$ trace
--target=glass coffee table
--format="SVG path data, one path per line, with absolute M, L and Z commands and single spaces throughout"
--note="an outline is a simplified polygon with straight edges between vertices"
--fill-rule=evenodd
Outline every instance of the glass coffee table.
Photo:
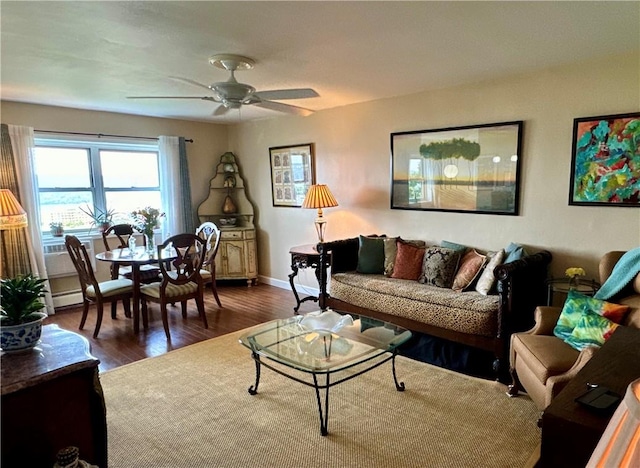
M 395 363 L 398 347 L 411 338 L 411 332 L 390 323 L 361 316 L 354 320 L 348 315 L 344 316 L 332 311 L 327 311 L 322 314 L 318 311 L 306 315 L 271 321 L 258 326 L 240 338 L 240 342 L 250 350 L 256 369 L 255 383 L 249 387 L 248 391 L 252 396 L 257 393 L 260 380 L 262 366 L 293 380 L 314 388 L 320 417 L 320 429 L 323 436 L 328 434 L 329 388 L 358 376 L 383 364 L 388 361 L 392 361 L 392 374 L 397 391 L 405 391 L 404 383 L 397 381 Z M 324 392 L 323 399 L 320 392 Z

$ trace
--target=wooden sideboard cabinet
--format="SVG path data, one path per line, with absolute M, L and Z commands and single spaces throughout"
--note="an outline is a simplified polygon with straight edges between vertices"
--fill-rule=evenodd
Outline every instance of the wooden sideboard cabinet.
M 103 468 L 107 468 L 107 430 L 104 398 L 98 376 L 99 360 L 91 355 L 88 341 L 80 335 L 60 328 L 56 325 L 45 325 L 43 331 L 41 342 L 36 348 L 17 354 L 1 353 L 1 464 L 3 468 L 24 467 L 53 467 L 59 450 L 69 446 L 79 447 L 80 459 Z
M 220 280 L 229 279 L 246 279 L 249 286 L 257 281 L 257 264 L 256 233 L 254 228 L 246 227 L 240 227 L 238 228 L 222 228 L 220 246 L 215 260 L 216 264 L 216 279 Z

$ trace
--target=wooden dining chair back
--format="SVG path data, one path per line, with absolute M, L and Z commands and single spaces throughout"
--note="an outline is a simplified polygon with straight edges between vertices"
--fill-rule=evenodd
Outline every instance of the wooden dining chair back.
M 121 300 L 126 314 L 130 317 L 130 302 L 133 292 L 133 282 L 128 279 L 116 279 L 100 282 L 96 279 L 91 260 L 85 247 L 76 236 L 70 235 L 65 236 L 65 245 L 75 268 L 78 274 L 83 298 L 83 312 L 80 324 L 78 329 L 82 330 L 86 321 L 90 304 L 95 303 L 97 310 L 97 319 L 93 337 L 97 338 L 101 325 L 103 314 L 103 303 L 110 303 L 114 304 Z M 116 317 L 112 311 L 112 318 Z
M 214 222 L 203 222 L 196 230 L 196 235 L 197 235 L 206 241 L 206 252 L 205 259 L 201 273 L 203 280 L 205 286 L 210 284 L 213 295 L 219 307 L 222 307 L 221 302 L 218 295 L 216 281 L 216 269 L 215 260 L 220 245 L 221 235 L 220 229 Z
M 183 318 L 187 317 L 187 300 L 194 299 L 196 303 L 199 315 L 205 328 L 208 328 L 204 307 L 203 293 L 204 287 L 203 280 L 200 272 L 205 259 L 206 251 L 206 241 L 194 234 L 186 233 L 170 237 L 157 247 L 158 258 L 166 257 L 165 252 L 172 252 L 176 255 L 169 261 L 159 263 L 162 281 L 158 283 L 149 284 L 141 287 L 140 292 L 142 299 L 142 306 L 143 320 L 147 318 L 147 302 L 151 301 L 160 304 L 163 325 L 167 339 L 171 340 L 168 323 L 167 304 L 180 302 Z

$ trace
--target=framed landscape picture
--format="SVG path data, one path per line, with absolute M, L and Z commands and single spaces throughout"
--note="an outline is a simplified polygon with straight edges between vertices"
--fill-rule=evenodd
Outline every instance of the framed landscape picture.
M 523 121 L 500 123 L 395 133 L 391 134 L 391 209 L 449 211 L 488 214 L 517 215 L 519 209 L 520 171 Z
M 578 118 L 574 120 L 569 204 L 584 206 L 607 206 L 640 207 L 640 113 L 631 113 L 594 117 Z
M 273 206 L 301 207 L 309 187 L 315 183 L 314 162 L 314 143 L 308 143 L 299 145 L 275 147 L 269 148 L 271 173 Z

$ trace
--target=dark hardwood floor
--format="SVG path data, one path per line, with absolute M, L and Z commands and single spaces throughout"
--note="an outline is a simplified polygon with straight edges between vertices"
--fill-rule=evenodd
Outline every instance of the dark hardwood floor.
M 57 324 L 61 328 L 77 332 L 89 340 L 92 354 L 100 360 L 100 372 L 160 354 L 232 332 L 274 319 L 294 316 L 295 299 L 291 291 L 264 284 L 248 287 L 244 281 L 239 283 L 229 282 L 218 282 L 218 292 L 223 308 L 217 306 L 210 289 L 205 290 L 205 307 L 209 328 L 205 330 L 198 316 L 195 301 L 188 301 L 188 311 L 187 318 L 183 319 L 179 303 L 174 307 L 169 306 L 169 323 L 171 334 L 171 342 L 167 341 L 162 325 L 159 304 L 149 304 L 149 328 L 145 330 L 141 327 L 140 333 L 136 335 L 133 331 L 133 320 L 125 317 L 121 302 L 118 307 L 117 319 L 111 319 L 109 304 L 105 307 L 103 320 L 98 338 L 92 338 L 96 317 L 95 305 L 90 307 L 87 321 L 83 330 L 78 330 L 82 312 L 82 306 L 72 306 L 57 310 L 55 314 L 46 319 L 45 324 Z M 319 309 L 317 303 L 309 301 L 302 304 L 299 313 L 304 313 Z

